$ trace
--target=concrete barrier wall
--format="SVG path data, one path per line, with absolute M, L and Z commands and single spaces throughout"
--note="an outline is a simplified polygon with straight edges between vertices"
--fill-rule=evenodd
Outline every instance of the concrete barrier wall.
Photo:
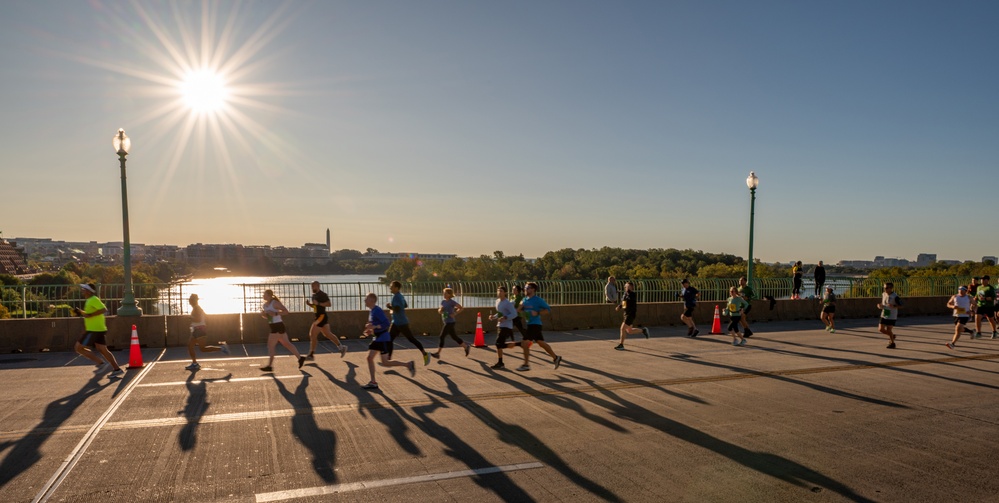
M 13 352 L 70 351 L 84 329 L 82 318 L 44 318 L 40 319 L 0 319 L 0 354 Z M 108 345 L 114 349 L 128 349 L 132 324 L 136 325 L 141 345 L 148 347 L 170 347 L 185 346 L 189 338 L 190 316 L 143 316 L 138 318 L 108 317 Z M 542 317 L 546 330 L 567 331 L 619 327 L 624 314 L 608 304 L 560 305 Z M 231 344 L 246 343 L 266 343 L 269 331 L 266 320 L 255 313 L 238 314 L 208 314 L 207 319 L 209 339 L 212 343 L 223 341 Z M 753 323 L 818 319 L 821 309 L 819 300 L 778 300 L 772 309 L 767 301 L 754 301 L 749 318 Z M 636 326 L 678 326 L 683 308 L 681 303 L 639 304 Z M 407 313 L 414 334 L 434 337 L 433 342 L 423 344 L 434 347 L 443 324 L 437 309 L 409 309 Z M 339 311 L 329 313 L 332 332 L 356 340 L 367 321 L 368 311 Z M 951 311 L 945 307 L 948 297 L 906 297 L 899 316 L 949 315 Z M 876 308 L 877 298 L 839 299 L 835 316 L 839 319 L 879 317 L 880 311 Z M 470 341 L 475 329 L 477 314 L 481 312 L 484 332 L 496 333 L 495 323 L 487 320 L 492 308 L 465 309 L 456 316 L 456 332 L 464 339 Z M 290 338 L 306 341 L 314 315 L 310 313 L 289 313 L 284 320 Z M 710 327 L 716 305 L 723 307 L 721 302 L 700 302 L 693 315 L 699 327 Z

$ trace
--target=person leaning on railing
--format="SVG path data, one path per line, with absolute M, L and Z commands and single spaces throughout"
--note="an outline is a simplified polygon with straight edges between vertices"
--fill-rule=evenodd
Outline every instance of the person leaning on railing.
M 619 302 L 619 294 L 616 285 L 616 280 L 614 276 L 609 276 L 604 288 L 605 298 L 605 302 L 617 305 Z

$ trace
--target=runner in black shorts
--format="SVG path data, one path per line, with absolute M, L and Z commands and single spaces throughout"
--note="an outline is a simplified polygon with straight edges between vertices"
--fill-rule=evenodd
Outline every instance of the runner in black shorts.
M 301 368 L 306 360 L 299 352 L 295 346 L 289 341 L 283 321 L 282 316 L 289 312 L 272 290 L 268 289 L 263 292 L 264 303 L 261 309 L 261 316 L 267 320 L 270 331 L 268 338 L 268 350 L 269 358 L 268 365 L 260 368 L 261 371 L 270 372 L 273 370 L 273 362 L 275 355 L 276 346 L 280 344 L 290 351 L 297 359 L 299 368 Z
M 365 389 L 379 389 L 375 376 L 375 356 L 379 355 L 381 363 L 385 367 L 402 366 L 407 367 L 413 377 L 415 374 L 415 366 L 413 361 L 405 362 L 396 361 L 388 358 L 392 351 L 391 336 L 387 328 L 390 323 L 381 308 L 377 306 L 377 295 L 369 292 L 365 298 L 365 307 L 370 310 L 368 320 L 364 330 L 365 334 L 374 336 L 374 340 L 369 344 L 367 360 L 371 379 L 368 384 L 361 386 Z
M 624 291 L 621 298 L 621 304 L 615 307 L 616 312 L 624 307 L 624 319 L 620 328 L 620 340 L 618 345 L 613 349 L 618 350 L 625 350 L 624 343 L 627 335 L 642 333 L 648 340 L 649 336 L 649 332 L 647 328 L 634 328 L 633 326 L 637 313 L 638 297 L 637 293 L 634 289 L 634 285 L 630 280 L 624 284 Z
M 335 343 L 342 359 L 347 351 L 347 347 L 345 343 L 341 344 L 338 337 L 331 332 L 328 315 L 326 309 L 332 307 L 330 299 L 328 295 L 320 289 L 320 284 L 317 280 L 311 283 L 312 294 L 311 301 L 307 299 L 306 304 L 315 310 L 315 320 L 310 328 L 309 336 L 310 338 L 310 350 L 306 358 L 313 361 L 316 347 L 318 343 L 318 337 L 319 333 L 323 333 L 326 338 Z
M 755 293 L 751 286 L 749 286 L 746 277 L 740 277 L 738 291 L 739 295 L 746 301 L 747 305 L 743 310 L 740 322 L 744 329 L 743 333 L 744 337 L 752 337 L 753 333 L 749 326 L 748 320 L 749 314 L 752 309 L 752 301 L 755 297 Z
M 536 295 L 538 287 L 536 283 L 527 283 L 526 288 L 527 297 L 521 303 L 518 311 L 529 315 L 523 346 L 524 350 L 524 364 L 517 370 L 524 371 L 530 370 L 529 361 L 530 343 L 535 342 L 551 356 L 556 370 L 561 365 L 562 357 L 555 354 L 550 345 L 545 342 L 543 337 L 541 315 L 545 312 L 550 312 L 551 308 L 545 301 Z
M 696 307 L 697 302 L 699 295 L 699 291 L 695 288 L 691 286 L 689 280 L 685 278 L 681 281 L 682 288 L 680 295 L 684 303 L 684 310 L 680 320 L 688 327 L 687 337 L 695 337 L 699 334 L 699 330 L 697 329 L 692 316 Z
M 390 329 L 391 340 L 394 341 L 400 333 L 421 352 L 423 357 L 424 365 L 429 364 L 430 356 L 425 350 L 423 346 L 414 336 L 410 328 L 408 319 L 405 313 L 408 304 L 401 292 L 401 282 L 397 281 L 392 281 L 390 285 L 390 290 L 393 295 L 391 302 L 386 305 L 390 309 L 392 316 L 392 323 Z M 394 348 L 390 348 L 389 358 L 391 358 Z

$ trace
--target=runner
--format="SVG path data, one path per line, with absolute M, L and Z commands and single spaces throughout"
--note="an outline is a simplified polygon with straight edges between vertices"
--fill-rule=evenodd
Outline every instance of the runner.
M 188 344 L 188 348 L 189 354 L 193 363 L 184 368 L 188 370 L 196 370 L 200 369 L 200 365 L 197 361 L 195 351 L 196 344 L 202 353 L 208 353 L 221 351 L 226 355 L 230 354 L 227 344 L 222 341 L 219 346 L 213 346 L 207 345 L 206 314 L 199 304 L 199 298 L 197 294 L 192 294 L 189 298 L 189 304 L 192 306 L 190 330 L 191 334 Z
M 514 308 L 518 311 L 518 316 L 513 319 L 513 326 L 520 332 L 522 340 L 526 340 L 527 331 L 525 327 L 525 322 L 528 314 L 521 312 L 520 307 L 524 299 L 523 290 L 519 285 L 514 285 L 512 288 Z
M 505 286 L 499 286 L 497 289 L 497 298 L 495 307 L 497 312 L 489 316 L 489 319 L 497 321 L 498 335 L 496 342 L 496 346 L 498 362 L 490 367 L 493 369 L 501 369 L 505 368 L 503 361 L 503 349 L 509 349 L 521 345 L 521 342 L 515 342 L 513 329 L 514 321 L 520 319 L 516 308 L 513 303 L 508 300 L 508 294 Z
M 443 293 L 444 299 L 438 309 L 444 323 L 440 336 L 438 351 L 430 355 L 436 358 L 440 358 L 441 353 L 445 345 L 445 340 L 448 335 L 460 345 L 464 350 L 465 356 L 468 357 L 471 349 L 471 346 L 460 338 L 456 333 L 455 328 L 455 320 L 454 316 L 463 310 L 461 304 L 454 300 L 454 293 L 452 288 L 444 288 Z
M 815 284 L 814 293 L 815 297 L 819 297 L 819 295 L 823 293 L 823 288 L 826 278 L 826 274 L 824 266 L 822 261 L 820 260 L 817 265 L 814 271 L 814 278 Z
M 299 369 L 303 366 L 306 359 L 289 340 L 286 332 L 286 328 L 283 322 L 282 315 L 290 313 L 271 289 L 266 289 L 263 294 L 263 298 L 264 302 L 261 309 L 261 316 L 267 320 L 270 332 L 268 338 L 268 354 L 269 356 L 268 365 L 259 369 L 262 371 L 271 373 L 276 351 L 276 347 L 279 343 L 291 352 L 297 359 Z
M 688 326 L 687 337 L 696 337 L 699 333 L 692 316 L 695 309 L 699 296 L 699 292 L 696 288 L 691 286 L 689 280 L 685 278 L 681 281 L 682 289 L 680 295 L 684 303 L 684 310 L 681 316 L 681 321 Z
M 731 317 L 728 327 L 728 334 L 733 337 L 732 346 L 743 346 L 747 343 L 745 337 L 740 336 L 739 330 L 740 320 L 744 311 L 748 304 L 740 294 L 737 287 L 734 286 L 729 289 L 730 296 L 727 301 L 727 305 L 725 311 L 726 315 Z
M 822 301 L 823 305 L 820 318 L 826 326 L 825 330 L 831 333 L 835 333 L 835 325 L 834 321 L 836 306 L 836 300 L 837 298 L 834 292 L 833 286 L 825 286 L 825 292 Z
M 313 308 L 315 312 L 315 319 L 310 328 L 309 336 L 310 340 L 310 350 L 307 356 L 307 360 L 314 360 L 314 355 L 318 342 L 318 336 L 321 332 L 326 338 L 335 343 L 342 359 L 347 351 L 346 343 L 341 344 L 338 337 L 330 331 L 328 315 L 326 309 L 332 307 L 331 301 L 328 295 L 320 289 L 320 284 L 317 280 L 311 283 L 312 296 L 310 300 L 306 300 L 306 305 Z
M 969 320 L 970 314 L 973 311 L 972 306 L 972 298 L 967 295 L 968 287 L 964 286 L 960 286 L 957 293 L 948 300 L 947 307 L 953 309 L 953 313 L 955 329 L 951 342 L 944 344 L 950 349 L 954 349 L 959 338 L 962 333 L 967 330 L 966 325 Z M 975 333 L 972 330 L 972 339 Z
M 552 357 L 555 370 L 561 365 L 562 357 L 555 354 L 550 345 L 545 342 L 543 336 L 541 314 L 545 312 L 550 312 L 551 308 L 544 300 L 536 295 L 538 285 L 532 282 L 527 284 L 525 289 L 527 295 L 523 300 L 518 310 L 529 315 L 526 333 L 522 346 L 524 353 L 524 364 L 516 370 L 523 371 L 530 371 L 529 354 L 532 343 L 536 343 L 541 347 Z
M 76 314 L 84 318 L 85 331 L 75 344 L 74 348 L 77 353 L 95 363 L 95 373 L 104 373 L 110 366 L 113 370 L 108 376 L 115 377 L 125 374 L 118 365 L 113 354 L 108 350 L 106 342 L 107 327 L 105 315 L 106 307 L 97 296 L 96 286 L 92 283 L 79 285 L 85 300 L 84 309 L 74 308 Z M 94 353 L 95 348 L 99 355 L 104 357 L 104 361 Z
M 894 287 L 893 283 L 888 282 L 884 284 L 884 292 L 882 296 L 882 302 L 877 304 L 877 308 L 882 311 L 879 323 L 879 331 L 888 336 L 889 340 L 888 349 L 896 349 L 894 330 L 893 329 L 896 324 L 899 304 L 897 294 L 893 292 Z
M 983 318 L 988 320 L 992 328 L 992 334 L 991 339 L 995 339 L 999 336 L 995 315 L 995 308 L 996 290 L 990 283 L 990 276 L 986 275 L 981 278 L 981 283 L 978 287 L 975 297 L 976 301 L 975 318 L 975 331 L 974 338 L 981 338 L 981 327 Z
M 627 281 L 624 286 L 624 292 L 621 298 L 621 304 L 615 307 L 615 311 L 619 311 L 623 307 L 625 311 L 624 318 L 620 328 L 620 343 L 613 349 L 618 350 L 625 350 L 624 343 L 627 336 L 640 333 L 644 334 L 645 338 L 648 339 L 650 335 L 648 329 L 644 327 L 640 328 L 633 328 L 635 318 L 637 314 L 638 297 L 637 293 L 634 289 L 634 285 L 631 281 Z
M 424 365 L 428 365 L 430 360 L 430 356 L 425 350 L 423 346 L 414 336 L 410 328 L 408 319 L 405 313 L 408 304 L 401 292 L 401 282 L 397 281 L 392 281 L 390 285 L 390 290 L 393 295 L 391 302 L 386 306 L 390 309 L 392 316 L 392 323 L 390 328 L 391 340 L 394 341 L 400 333 L 422 353 Z M 394 347 L 389 346 L 388 358 L 391 359 Z
M 748 316 L 752 308 L 752 301 L 755 297 L 755 293 L 752 287 L 748 286 L 746 277 L 739 277 L 739 283 L 738 292 L 742 298 L 747 302 L 741 318 L 741 324 L 744 329 L 744 336 L 747 338 L 752 337 L 753 333 L 749 326 L 748 320 Z
M 797 261 L 792 268 L 793 280 L 793 286 L 791 298 L 793 300 L 797 300 L 801 298 L 800 296 L 802 285 L 802 265 L 801 261 Z
M 410 372 L 411 376 L 415 376 L 415 365 L 413 361 L 405 362 L 396 361 L 389 358 L 391 353 L 392 339 L 389 327 L 390 323 L 384 312 L 377 304 L 377 295 L 369 292 L 365 298 L 365 306 L 370 312 L 364 331 L 366 335 L 373 335 L 374 337 L 368 348 L 369 349 L 367 359 L 371 380 L 361 388 L 365 389 L 378 389 L 378 384 L 375 375 L 375 354 L 380 355 L 381 364 L 386 367 L 401 366 L 407 367 Z

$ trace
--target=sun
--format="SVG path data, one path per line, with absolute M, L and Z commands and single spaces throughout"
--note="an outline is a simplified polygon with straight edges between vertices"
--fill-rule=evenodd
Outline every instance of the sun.
M 225 107 L 228 94 L 226 82 L 222 75 L 212 69 L 203 69 L 189 72 L 180 83 L 179 90 L 187 107 L 196 114 L 207 114 L 219 112 Z

